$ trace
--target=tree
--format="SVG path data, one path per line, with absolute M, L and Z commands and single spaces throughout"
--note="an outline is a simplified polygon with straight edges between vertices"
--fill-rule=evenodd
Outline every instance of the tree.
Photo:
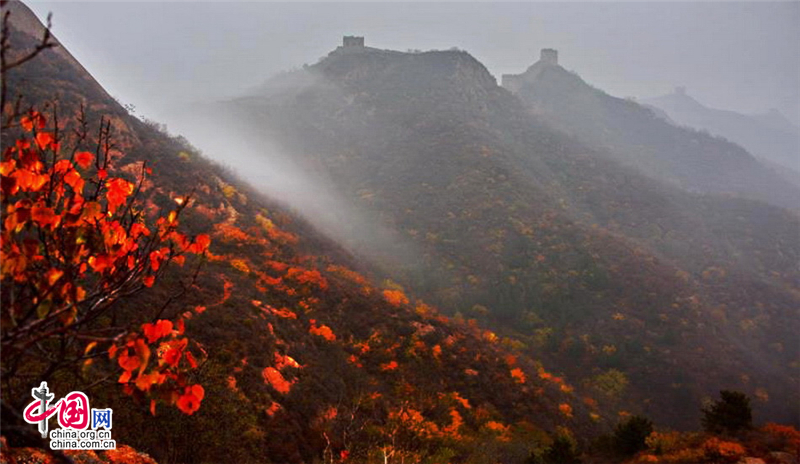
M 703 429 L 710 433 L 732 433 L 753 428 L 753 414 L 750 404 L 750 398 L 742 392 L 723 390 L 719 392 L 721 399 L 704 408 L 702 421 Z
M 752 428 L 752 412 L 750 404 L 750 398 L 742 392 L 734 391 L 724 390 L 720 392 L 721 399 L 713 403 L 709 406 L 703 409 L 702 425 L 705 430 L 710 433 L 732 433 Z
M 649 419 L 639 416 L 632 416 L 624 422 L 617 425 L 614 434 L 614 447 L 617 452 L 623 455 L 628 456 L 633 455 L 647 447 L 646 442 L 647 437 L 653 432 L 653 423 Z
M 187 254 L 203 254 L 211 241 L 204 235 L 190 239 L 177 231 L 179 215 L 188 202 L 184 201 L 164 217 L 157 217 L 154 228 L 147 224 L 155 212 L 142 209 L 135 199 L 149 170 L 143 162 L 140 177 L 135 183 L 125 178 L 110 175 L 110 125 L 103 124 L 95 153 L 80 150 L 89 137 L 85 124 L 75 140 L 69 141 L 59 137 L 58 125 L 48 129 L 47 120 L 41 113 L 33 111 L 19 120 L 23 133 L 13 145 L 4 147 L 0 167 L 3 217 L 1 234 L 0 290 L 3 299 L 1 340 L 4 360 L 0 373 L 4 386 L 17 382 L 50 380 L 56 372 L 91 363 L 102 351 L 95 349 L 100 344 L 106 344 L 110 358 L 116 359 L 123 372 L 117 382 L 149 392 L 153 386 L 170 384 L 181 392 L 170 400 L 187 413 L 195 412 L 202 397 L 200 391 L 187 384 L 180 372 L 197 364 L 183 335 L 183 321 L 161 319 L 164 307 L 123 317 L 116 313 L 119 301 L 153 285 L 170 263 L 183 264 Z
M 151 411 L 159 398 L 189 414 L 197 410 L 205 392 L 201 386 L 191 383 L 186 373 L 198 365 L 181 317 L 170 320 L 162 317 L 168 303 L 150 310 L 120 312 L 120 301 L 154 285 L 172 262 L 182 266 L 188 255 L 203 255 L 211 242 L 207 234 L 191 238 L 178 232 L 178 217 L 190 200 L 186 197 L 162 217 L 160 211 L 136 201 L 150 169 L 142 162 L 138 176 L 115 171 L 112 160 L 111 121 L 102 119 L 96 137 L 91 137 L 83 108 L 67 123 L 59 122 L 56 104 L 51 104 L 51 119 L 32 109 L 21 111 L 21 96 L 12 104 L 6 100 L 6 74 L 54 45 L 47 28 L 40 43 L 33 50 L 10 53 L 8 2 L 2 1 L 2 36 L 0 40 L 0 66 L 2 70 L 2 158 L 0 162 L 0 204 L 3 213 L 0 234 L 0 296 L 3 302 L 0 314 L 0 348 L 4 357 L 0 370 L 4 412 L 18 410 L 7 402 L 25 400 L 26 395 L 14 395 L 66 371 L 71 385 L 82 389 L 110 378 L 88 380 L 83 372 L 105 353 L 123 371 L 117 380 L 128 393 L 152 397 Z
M 574 438 L 570 434 L 560 430 L 555 436 L 552 443 L 544 452 L 540 457 L 533 452 L 526 461 L 527 464 L 581 464 L 581 459 L 577 449 L 577 445 Z

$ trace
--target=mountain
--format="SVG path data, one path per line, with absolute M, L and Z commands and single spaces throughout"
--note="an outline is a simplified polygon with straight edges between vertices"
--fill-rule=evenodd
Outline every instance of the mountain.
M 559 120 L 522 102 L 525 94 L 545 100 L 522 79 L 518 97 L 501 87 L 481 63 L 464 51 L 399 52 L 359 46 L 340 46 L 314 65 L 275 77 L 254 94 L 227 101 L 197 105 L 185 113 L 187 134 L 203 147 L 218 139 L 209 128 L 222 127 L 235 137 L 269 149 L 247 152 L 268 164 L 286 165 L 324 183 L 345 209 L 362 212 L 359 220 L 403 238 L 403 250 L 380 250 L 377 256 L 362 248 L 358 257 L 384 276 L 403 285 L 458 320 L 478 320 L 568 378 L 577 390 L 603 400 L 607 412 L 641 412 L 666 425 L 692 429 L 699 421 L 697 405 L 723 388 L 736 388 L 758 395 L 763 416 L 795 422 L 797 395 L 796 350 L 789 348 L 797 329 L 799 226 L 797 214 L 756 200 L 684 191 L 670 182 L 650 178 L 602 147 L 552 128 Z M 740 147 L 665 124 L 646 109 L 624 102 L 618 103 L 648 116 L 682 146 L 691 146 L 697 138 L 709 150 L 664 161 L 657 150 L 647 161 L 659 162 L 702 187 L 697 165 L 720 178 L 715 190 L 727 190 L 733 177 L 750 193 L 785 204 L 795 192 L 775 179 L 776 195 L 752 177 L 775 178 Z M 343 237 L 344 247 L 356 250 L 363 239 L 346 224 L 332 224 L 289 194 L 283 199 Z M 583 83 L 551 62 L 527 71 L 555 85 Z M 574 99 L 587 95 L 605 102 L 605 95 L 589 87 L 585 93 L 551 92 L 546 97 L 553 107 L 576 108 Z M 597 126 L 607 122 L 593 113 Z M 721 158 L 729 169 L 715 166 Z
M 191 379 L 206 388 L 201 408 L 191 416 L 163 406 L 152 412 L 136 387 L 119 376 L 117 363 L 105 356 L 111 346 L 87 346 L 100 354 L 80 369 L 61 367 L 46 374 L 52 392 L 88 389 L 92 404 L 113 407 L 113 437 L 164 462 L 315 462 L 324 459 L 375 461 L 390 456 L 414 461 L 426 457 L 459 460 L 503 457 L 522 462 L 531 450 L 548 446 L 556 429 L 587 438 L 597 433 L 604 422 L 594 402 L 585 403 L 570 386 L 513 344 L 473 323 L 450 319 L 393 283 L 376 283 L 353 256 L 282 204 L 267 197 L 199 154 L 186 140 L 167 136 L 158 125 L 131 117 L 62 47 L 57 47 L 6 73 L 10 94 L 41 110 L 52 123 L 55 105 L 62 135 L 80 128 L 79 107 L 94 132 L 102 119 L 114 133 L 114 163 L 107 175 L 132 179 L 146 161 L 154 173 L 141 186 L 139 209 L 149 214 L 165 211 L 192 192 L 192 200 L 180 216 L 180 227 L 192 235 L 208 233 L 213 243 L 199 270 L 176 266 L 150 289 L 118 301 L 114 316 L 86 322 L 100 329 L 126 321 L 136 324 L 159 318 L 186 320 L 187 335 L 200 342 L 207 357 Z M 3 460 L 9 447 L 24 446 L 35 427 L 22 423 L 19 413 L 30 400 L 31 385 L 40 383 L 38 362 L 26 362 L 10 374 L 4 358 L 2 400 Z M 11 15 L 10 40 L 13 54 L 33 48 L 44 29 L 25 5 L 13 1 L 2 6 Z M 3 131 L 3 148 L 22 136 L 20 127 Z M 4 291 L 13 291 L 19 283 L 3 280 Z M 10 323 L 4 307 L 3 328 Z M 191 283 L 181 291 L 181 280 Z
M 761 163 L 742 147 L 710 134 L 670 124 L 653 111 L 633 101 L 613 97 L 587 84 L 576 74 L 561 67 L 556 61 L 540 60 L 522 74 L 515 76 L 504 76 L 507 87 L 523 101 L 530 111 L 545 119 L 556 129 L 572 135 L 593 146 L 600 148 L 611 158 L 634 167 L 649 176 L 672 184 L 689 191 L 732 195 L 759 200 L 782 207 L 796 210 L 800 200 L 800 188 L 777 172 Z M 782 163 L 792 161 L 785 153 L 780 159 Z
M 659 108 L 668 114 L 670 119 L 681 125 L 704 130 L 732 141 L 742 146 L 755 156 L 800 173 L 800 129 L 785 118 L 781 113 L 774 109 L 764 114 L 747 115 L 731 111 L 710 108 L 703 105 L 686 93 L 685 88 L 677 87 L 673 93 L 659 97 L 643 100 L 643 103 Z

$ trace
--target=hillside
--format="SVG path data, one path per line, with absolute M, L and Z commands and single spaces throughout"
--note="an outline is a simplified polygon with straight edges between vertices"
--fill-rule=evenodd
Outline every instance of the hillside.
M 108 175 L 134 178 L 145 162 L 154 171 L 141 188 L 141 207 L 148 215 L 167 210 L 191 193 L 191 201 L 181 215 L 180 226 L 192 235 L 208 234 L 213 242 L 195 277 L 194 266 L 174 267 L 151 288 L 118 302 L 115 316 L 91 322 L 101 329 L 127 320 L 134 324 L 174 317 L 186 322 L 186 333 L 201 344 L 205 359 L 191 379 L 206 387 L 201 409 L 190 416 L 162 406 L 154 413 L 133 382 L 120 389 L 117 362 L 105 358 L 110 346 L 97 346 L 94 363 L 79 368 L 63 367 L 46 374 L 52 391 L 64 392 L 89 386 L 92 403 L 114 407 L 114 438 L 165 462 L 312 462 L 336 460 L 419 459 L 428 456 L 474 462 L 502 456 L 522 462 L 531 450 L 546 447 L 557 425 L 585 438 L 597 434 L 603 422 L 593 404 L 585 404 L 567 384 L 517 348 L 475 324 L 451 320 L 392 283 L 379 284 L 355 271 L 361 267 L 352 256 L 286 207 L 265 197 L 224 169 L 199 155 L 185 140 L 165 136 L 156 125 L 131 117 L 63 48 L 53 48 L 7 74 L 10 95 L 24 97 L 24 104 L 41 109 L 53 125 L 53 104 L 57 102 L 59 131 L 68 135 L 79 123 L 74 115 L 81 103 L 93 131 L 103 117 L 114 130 L 113 164 Z M 35 362 L 22 364 L 10 375 L 4 359 L 3 412 L 4 448 L 29 445 L 34 426 L 18 423 L 19 412 L 30 400 L 31 382 L 39 383 Z M 41 26 L 23 4 L 11 2 L 13 50 L 29 50 L 41 34 Z M 3 132 L 3 146 L 22 136 L 18 126 Z M 16 283 L 3 280 L 4 291 L 14 293 Z M 4 310 L 3 328 L 11 322 Z
M 640 170 L 648 176 L 670 183 L 688 191 L 731 195 L 763 201 L 781 207 L 795 209 L 800 202 L 800 187 L 785 179 L 775 170 L 760 163 L 742 147 L 710 134 L 670 124 L 653 111 L 635 102 L 613 97 L 587 84 L 577 74 L 568 71 L 556 63 L 547 65 L 540 61 L 516 78 L 518 82 L 513 89 L 529 110 L 547 120 L 554 128 L 574 136 L 595 147 L 602 148 L 609 157 Z M 783 153 L 781 163 L 788 161 Z
M 800 170 L 800 129 L 795 126 L 776 110 L 763 114 L 755 115 L 748 115 L 730 111 L 716 109 L 705 106 L 686 93 L 685 89 L 679 87 L 673 93 L 642 101 L 644 103 L 661 109 L 676 123 L 697 129 L 704 129 L 712 134 L 721 136 L 740 145 L 756 156 L 796 172 Z
M 314 179 L 324 179 L 344 205 L 398 235 L 417 253 L 416 259 L 384 249 L 377 258 L 362 250 L 380 273 L 404 285 L 457 319 L 475 319 L 520 342 L 527 353 L 539 357 L 590 396 L 604 399 L 609 413 L 626 410 L 645 414 L 664 424 L 692 429 L 699 421 L 696 405 L 722 388 L 737 388 L 762 397 L 763 418 L 797 421 L 797 410 L 784 407 L 797 402 L 796 352 L 790 348 L 797 323 L 798 218 L 794 213 L 750 200 L 688 193 L 645 176 L 609 158 L 613 155 L 552 129 L 550 117 L 534 116 L 515 96 L 499 86 L 482 64 L 462 50 L 404 53 L 366 48 L 340 47 L 310 67 L 275 77 L 258 94 L 192 108 L 188 135 L 205 147 L 209 127 L 224 127 L 238 138 L 271 147 L 260 155 L 279 164 L 287 160 Z M 741 149 L 727 143 L 747 170 L 757 162 Z M 686 131 L 673 134 L 684 145 Z

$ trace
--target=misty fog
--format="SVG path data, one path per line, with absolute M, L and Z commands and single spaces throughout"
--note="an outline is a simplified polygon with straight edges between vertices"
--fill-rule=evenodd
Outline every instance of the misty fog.
M 19 19 L 10 29 L 17 51 L 34 48 L 33 59 L 4 67 L 3 93 L 25 98 L 31 112 L 5 105 L 4 141 L 18 139 L 3 151 L 4 235 L 3 298 L 17 305 L 2 317 L 17 338 L 21 361 L 42 329 L 54 346 L 75 351 L 77 365 L 53 366 L 82 377 L 116 368 L 102 382 L 133 392 L 137 404 L 119 410 L 119 439 L 166 462 L 378 462 L 547 463 L 586 462 L 677 462 L 788 462 L 772 452 L 797 455 L 798 432 L 768 422 L 800 426 L 800 317 L 800 2 L 339 3 L 42 1 L 30 5 L 40 19 L 53 12 L 53 32 L 64 48 L 54 53 L 35 39 L 49 36 L 22 3 L 7 3 Z M 105 278 L 134 285 L 146 298 L 124 294 L 121 320 L 133 324 L 108 342 L 108 361 L 92 336 L 67 340 L 71 329 L 116 327 L 118 318 L 79 315 L 80 278 L 97 287 L 91 296 L 115 305 Z M 187 417 L 155 419 L 155 399 L 147 411 L 148 394 L 171 400 Z M 4 358 L 4 390 L 21 399 L 31 390 L 15 372 Z M 199 375 L 144 373 L 152 351 L 159 368 L 199 369 Z M 182 354 L 190 335 L 199 334 L 203 362 Z M 168 253 L 176 271 L 186 278 L 162 278 Z M 637 450 L 620 449 L 633 423 Z M 719 428 L 731 415 L 741 416 L 742 426 Z M 739 402 L 737 414 L 727 414 L 726 396 Z M 63 297 L 60 310 L 39 295 Z M 97 133 L 85 120 L 101 120 Z
M 343 35 L 364 35 L 368 46 L 398 50 L 463 48 L 484 63 L 495 76 L 521 72 L 536 59 L 540 48 L 553 47 L 561 52 L 561 65 L 580 73 L 589 82 L 615 96 L 645 98 L 664 94 L 681 85 L 707 106 L 749 113 L 764 113 L 775 107 L 796 124 L 800 123 L 800 53 L 800 4 L 796 2 L 747 2 L 433 3 L 316 3 L 220 2 L 31 2 L 31 8 L 43 19 L 50 10 L 54 13 L 54 31 L 79 61 L 123 103 L 134 104 L 142 114 L 161 121 L 174 105 L 239 95 L 257 87 L 274 73 L 312 63 L 335 48 Z
M 620 97 L 654 97 L 671 92 L 674 86 L 687 86 L 691 95 L 710 106 L 750 113 L 764 113 L 775 107 L 796 124 L 800 117 L 800 54 L 796 45 L 800 40 L 800 3 L 513 3 L 501 4 L 415 3 L 410 5 L 390 3 L 218 3 L 34 2 L 31 8 L 41 17 L 54 12 L 54 32 L 83 65 L 122 103 L 135 107 L 134 114 L 166 124 L 171 132 L 184 135 L 207 155 L 234 169 L 247 181 L 291 205 L 350 249 L 373 255 L 413 256 L 404 242 L 337 196 L 326 179 L 314 178 L 262 137 L 257 144 L 238 127 L 210 130 L 221 122 L 197 119 L 191 108 L 261 92 L 272 76 L 316 62 L 339 45 L 343 34 L 365 35 L 367 46 L 397 50 L 464 49 L 483 62 L 499 81 L 501 73 L 520 73 L 537 59 L 539 47 L 558 48 L 562 66 L 576 71 L 591 84 Z M 297 88 L 296 80 L 278 89 Z

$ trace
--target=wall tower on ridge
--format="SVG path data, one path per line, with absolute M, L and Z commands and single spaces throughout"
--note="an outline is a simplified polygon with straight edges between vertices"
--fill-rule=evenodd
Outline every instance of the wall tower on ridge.
M 364 36 L 343 36 L 343 48 L 360 47 L 364 48 Z

